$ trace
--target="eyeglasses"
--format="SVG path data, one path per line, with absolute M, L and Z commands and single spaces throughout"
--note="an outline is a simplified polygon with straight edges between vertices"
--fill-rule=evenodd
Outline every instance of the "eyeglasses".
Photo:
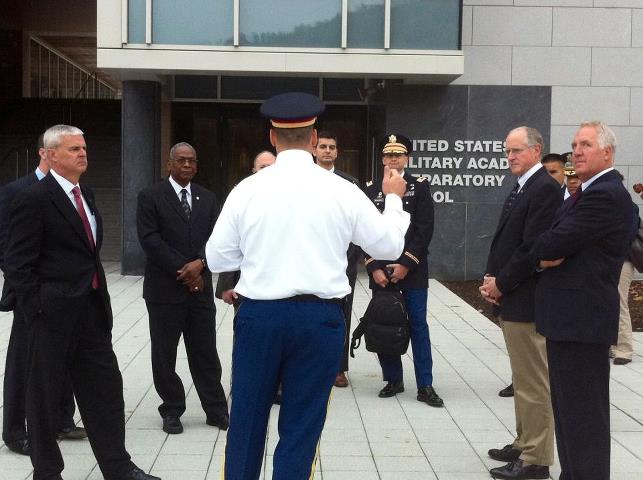
M 507 156 L 507 157 L 513 154 L 518 155 L 524 151 L 528 149 L 534 148 L 532 147 L 527 147 L 525 148 L 508 148 L 504 150 L 504 151 Z

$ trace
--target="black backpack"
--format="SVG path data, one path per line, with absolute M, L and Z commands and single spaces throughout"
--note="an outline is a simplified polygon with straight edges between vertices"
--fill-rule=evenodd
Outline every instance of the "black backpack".
M 400 291 L 386 289 L 373 291 L 373 296 L 367 307 L 364 316 L 352 335 L 350 357 L 354 357 L 354 349 L 359 347 L 361 343 L 361 337 L 364 336 L 367 350 L 375 353 L 391 355 L 402 355 L 407 351 L 410 339 L 410 325 L 404 299 Z

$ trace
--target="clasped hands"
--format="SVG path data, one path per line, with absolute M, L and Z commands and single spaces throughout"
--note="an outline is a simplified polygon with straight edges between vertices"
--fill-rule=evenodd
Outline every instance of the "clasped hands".
M 502 293 L 499 289 L 496 283 L 496 277 L 486 274 L 484 277 L 482 286 L 478 288 L 484 300 L 496 305 L 500 305 L 500 300 L 502 296 Z M 555 260 L 541 260 L 539 263 L 539 269 L 545 269 L 559 266 L 564 260 L 564 258 L 560 258 Z
M 200 259 L 196 259 L 183 265 L 177 272 L 177 280 L 183 283 L 191 293 L 198 293 L 204 291 L 204 281 L 201 273 L 204 267 Z
M 409 271 L 408 267 L 401 264 L 396 263 L 386 265 L 386 267 L 390 273 L 388 275 L 381 269 L 377 269 L 373 271 L 373 280 L 381 287 L 385 289 L 389 282 L 395 284 L 404 279 L 407 275 Z

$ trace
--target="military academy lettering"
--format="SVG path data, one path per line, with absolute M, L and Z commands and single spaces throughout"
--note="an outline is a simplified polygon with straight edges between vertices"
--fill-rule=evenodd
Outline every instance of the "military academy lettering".
M 460 194 L 458 189 L 452 189 L 448 187 L 501 188 L 507 176 L 505 172 L 509 166 L 504 153 L 504 140 L 472 140 L 458 139 L 451 141 L 444 139 L 413 139 L 413 153 L 409 158 L 407 168 L 414 177 L 425 177 L 432 187 L 447 187 L 445 188 L 432 188 L 432 195 L 435 203 L 452 203 L 456 201 L 462 201 L 455 196 Z

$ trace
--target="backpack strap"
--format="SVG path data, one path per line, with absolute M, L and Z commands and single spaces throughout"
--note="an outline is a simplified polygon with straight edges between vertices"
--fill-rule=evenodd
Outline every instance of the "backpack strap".
M 354 349 L 358 348 L 361 344 L 361 339 L 365 332 L 366 328 L 367 321 L 365 318 L 361 318 L 359 324 L 353 332 L 351 342 L 350 355 L 353 359 L 355 357 L 354 353 Z

